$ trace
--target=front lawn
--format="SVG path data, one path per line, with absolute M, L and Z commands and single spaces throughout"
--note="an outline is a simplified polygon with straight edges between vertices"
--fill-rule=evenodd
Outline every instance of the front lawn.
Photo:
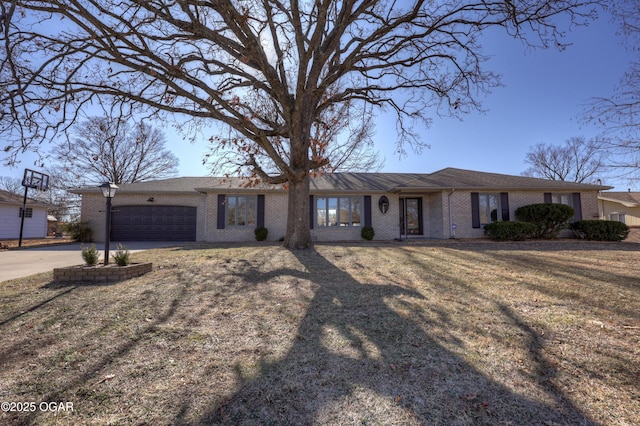
M 539 243 L 427 242 L 405 243 L 318 245 L 315 251 L 290 251 L 274 245 L 189 246 L 136 253 L 133 261 L 152 261 L 155 269 L 143 277 L 106 285 L 51 283 L 51 273 L 0 283 L 0 400 L 4 408 L 24 410 L 0 413 L 1 424 L 75 425 L 80 424 L 218 424 L 369 425 L 588 424 L 635 425 L 640 411 L 640 245 L 633 243 L 547 242 Z

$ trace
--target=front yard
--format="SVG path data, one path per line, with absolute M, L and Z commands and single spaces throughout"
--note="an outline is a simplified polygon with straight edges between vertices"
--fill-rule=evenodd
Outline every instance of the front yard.
M 145 276 L 109 285 L 82 285 L 51 282 L 51 273 L 0 283 L 0 399 L 3 403 L 0 424 L 74 425 L 79 424 L 277 424 L 370 425 L 586 424 L 637 425 L 640 403 L 640 243 L 547 242 L 539 243 L 446 242 L 317 245 L 315 252 L 293 252 L 274 245 L 190 246 L 136 253 L 133 261 L 152 261 L 155 269 Z

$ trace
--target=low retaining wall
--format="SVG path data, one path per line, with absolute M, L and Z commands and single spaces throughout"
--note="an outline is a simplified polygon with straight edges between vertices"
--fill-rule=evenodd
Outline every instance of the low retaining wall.
M 152 263 L 137 263 L 121 267 L 114 264 L 105 266 L 101 265 L 97 266 L 88 266 L 84 265 L 61 268 L 55 268 L 53 271 L 53 277 L 54 281 L 77 281 L 104 282 L 125 280 L 146 274 L 152 270 Z

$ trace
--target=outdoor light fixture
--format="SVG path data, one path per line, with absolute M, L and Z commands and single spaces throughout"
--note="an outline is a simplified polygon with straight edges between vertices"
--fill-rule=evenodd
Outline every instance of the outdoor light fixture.
M 106 182 L 99 186 L 101 190 L 103 195 L 106 199 L 106 215 L 105 238 L 104 261 L 104 266 L 108 265 L 109 259 L 110 228 L 111 218 L 111 200 L 115 195 L 118 188 L 113 182 Z

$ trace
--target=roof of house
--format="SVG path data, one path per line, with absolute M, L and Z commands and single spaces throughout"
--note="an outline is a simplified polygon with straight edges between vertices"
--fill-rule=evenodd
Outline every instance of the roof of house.
M 602 192 L 598 198 L 602 200 L 610 201 L 615 202 L 622 204 L 627 207 L 640 207 L 640 192 Z
M 336 173 L 319 176 L 311 179 L 310 186 L 311 192 L 390 192 L 437 191 L 454 189 L 477 190 L 521 190 L 570 191 L 589 190 L 594 191 L 612 188 L 607 186 L 559 181 L 450 168 L 446 168 L 430 174 L 408 173 Z M 181 177 L 119 185 L 119 190 L 128 193 L 153 193 L 218 192 L 231 189 L 253 191 L 284 191 L 284 185 L 270 185 L 262 183 L 251 186 L 247 178 L 235 177 Z M 71 192 L 82 194 L 87 193 L 100 193 L 98 186 L 77 189 Z
M 22 205 L 24 200 L 24 196 L 15 194 L 4 190 L 0 190 L 0 203 L 5 204 Z M 46 203 L 41 202 L 31 198 L 27 198 L 27 205 L 30 207 L 50 207 L 50 205 Z

